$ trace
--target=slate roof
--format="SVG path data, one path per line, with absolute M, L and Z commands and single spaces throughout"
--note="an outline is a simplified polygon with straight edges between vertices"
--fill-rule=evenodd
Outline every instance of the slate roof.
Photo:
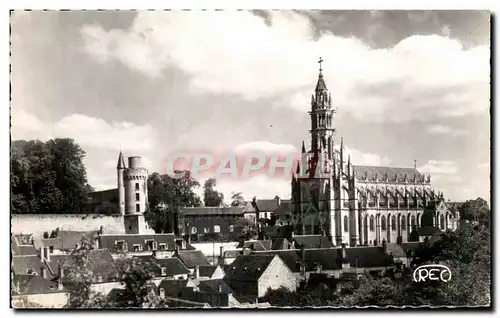
M 292 243 L 285 238 L 278 238 L 272 240 L 272 244 L 271 249 L 274 250 L 287 250 L 293 248 L 293 247 Z
M 244 242 L 243 246 L 240 245 L 239 247 L 245 247 L 255 251 L 261 251 L 270 250 L 272 245 L 272 241 L 270 240 L 250 240 Z
M 37 255 L 38 253 L 35 248 L 35 247 L 31 242 L 31 236 L 21 235 L 14 235 L 12 236 L 11 237 L 11 250 L 13 255 Z
M 407 175 L 408 181 L 412 181 L 416 175 L 417 179 L 417 182 L 425 176 L 416 169 L 412 168 L 387 167 L 381 166 L 369 166 L 353 165 L 353 169 L 356 176 L 357 180 L 363 180 L 365 175 L 367 176 L 367 181 L 372 181 L 377 173 L 378 178 L 384 177 L 387 172 L 388 181 L 393 182 L 401 182 L 405 174 Z M 396 174 L 398 179 L 396 181 Z
M 186 287 L 188 280 L 163 279 L 161 282 L 158 286 L 158 291 L 163 288 L 165 292 L 165 296 L 168 297 L 178 297 L 181 293 L 184 287 Z
M 199 273 L 200 277 L 212 277 L 218 266 L 216 265 L 200 265 L 199 268 Z
M 351 248 L 346 248 L 346 257 L 349 262 L 351 267 L 363 267 L 365 268 L 390 266 L 394 264 L 394 263 L 388 255 L 384 254 L 382 247 L 353 247 Z M 342 249 L 337 249 L 340 254 Z
M 233 293 L 233 291 L 227 283 L 222 279 L 212 279 L 210 280 L 206 280 L 200 281 L 200 283 L 198 287 L 200 291 L 205 292 L 214 293 L 219 293 L 219 285 L 221 289 L 220 293 L 229 294 Z
M 133 245 L 139 244 L 143 246 L 143 251 L 148 251 L 145 240 L 155 240 L 158 244 L 158 249 L 160 249 L 159 244 L 163 243 L 167 244 L 166 250 L 174 251 L 179 243 L 176 242 L 176 240 L 182 240 L 174 235 L 176 234 L 168 233 L 166 234 L 137 234 L 139 235 L 131 234 L 105 234 L 99 236 L 99 244 L 100 248 L 104 248 L 108 249 L 112 252 L 120 252 L 115 244 L 116 241 L 124 241 L 128 246 L 128 251 L 133 251 Z M 194 249 L 193 247 L 186 243 L 186 249 Z
M 73 250 L 82 240 L 86 240 L 92 243 L 97 236 L 98 231 L 67 231 L 61 230 L 63 231 L 59 231 L 58 236 L 55 238 L 41 239 L 40 243 L 45 246 L 52 246 L 56 249 L 60 250 L 69 251 Z
M 306 267 L 306 271 L 313 271 L 317 269 L 317 265 L 321 265 L 322 270 L 333 270 L 342 269 L 341 262 L 340 262 L 338 249 L 305 249 L 305 260 L 304 260 Z
M 334 246 L 327 237 L 326 237 L 319 235 L 295 235 L 291 240 L 296 242 L 296 247 L 303 247 L 307 249 L 316 248 L 330 248 L 334 247 Z
M 242 251 L 240 250 L 225 250 L 223 256 L 224 254 L 224 258 L 235 258 L 242 254 Z
M 402 258 L 406 257 L 406 254 L 402 247 L 400 245 L 393 243 L 387 243 L 387 245 L 388 253 L 394 257 L 395 258 Z
M 186 207 L 181 209 L 179 215 L 182 216 L 192 216 L 215 215 L 222 215 L 220 216 L 229 215 L 242 215 L 244 211 L 244 207 Z
M 253 255 L 244 255 L 238 256 L 235 260 L 229 267 L 226 272 L 224 279 L 234 281 L 245 281 L 256 282 L 267 268 L 271 262 L 276 256 L 272 255 L 261 255 L 255 254 Z
M 57 276 L 58 268 L 59 264 L 63 265 L 66 261 L 71 259 L 73 257 L 70 255 L 50 255 L 50 262 L 41 262 L 39 255 L 29 255 L 27 256 L 13 256 L 11 264 L 12 272 L 16 275 L 26 275 L 28 269 L 32 269 L 41 275 L 41 267 L 47 269 L 47 279 L 52 280 Z
M 278 203 L 277 199 L 263 199 L 261 200 L 256 200 L 254 204 L 254 205 L 259 212 L 274 212 L 278 207 Z
M 46 279 L 40 276 L 28 275 L 16 275 L 13 279 L 13 283 L 17 290 L 15 292 L 16 294 L 25 295 L 42 294 L 55 293 L 59 293 L 64 292 L 59 290 L 57 282 L 53 282 Z
M 254 255 L 278 255 L 285 264 L 292 272 L 296 273 L 300 272 L 300 265 L 304 263 L 301 258 L 300 255 L 300 250 L 288 250 L 284 251 L 272 251 L 258 252 Z
M 210 265 L 208 261 L 200 250 L 182 250 L 175 254 L 175 256 L 179 258 L 186 267 L 190 269 L 194 268 L 197 266 L 206 265 Z
M 274 211 L 274 215 L 276 216 L 280 216 L 291 215 L 293 207 L 291 200 L 282 200 L 280 204 Z
M 166 258 L 157 259 L 151 256 L 135 256 L 147 262 L 151 262 L 153 264 L 157 266 L 155 272 L 159 277 L 161 274 L 161 268 L 166 268 L 166 276 L 189 274 L 190 272 L 180 260 L 176 257 Z

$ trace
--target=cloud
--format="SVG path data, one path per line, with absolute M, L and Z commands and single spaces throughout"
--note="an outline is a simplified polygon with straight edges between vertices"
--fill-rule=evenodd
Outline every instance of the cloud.
M 360 119 L 374 121 L 402 121 L 464 115 L 487 109 L 489 102 L 490 53 L 487 45 L 466 49 L 458 41 L 438 35 L 409 37 L 390 48 L 374 49 L 359 39 L 340 37 L 327 31 L 315 38 L 315 30 L 308 17 L 291 11 L 273 11 L 269 13 L 269 25 L 264 19 L 246 11 L 229 11 L 207 12 L 188 11 L 184 12 L 140 12 L 128 31 L 114 30 L 106 31 L 98 25 L 85 25 L 81 31 L 85 51 L 100 63 L 119 62 L 148 76 L 158 77 L 167 69 L 175 67 L 189 75 L 192 92 L 236 95 L 246 100 L 272 99 L 282 105 L 306 111 L 310 106 L 311 83 L 316 75 L 314 69 L 319 55 L 324 58 L 324 76 L 331 90 L 334 105 Z
M 346 154 L 351 154 L 351 160 L 352 164 L 357 165 L 364 165 L 383 166 L 387 166 L 391 164 L 391 159 L 386 156 L 383 157 L 377 154 L 369 153 L 364 153 L 358 150 L 346 147 Z
M 71 114 L 54 123 L 46 123 L 19 108 L 12 112 L 12 135 L 13 139 L 28 139 L 35 138 L 43 140 L 54 138 L 65 138 L 69 137 L 75 139 L 82 147 L 93 147 L 112 150 L 137 151 L 146 151 L 154 149 L 157 142 L 157 134 L 155 129 L 149 125 L 139 125 L 129 122 L 108 122 L 102 119 L 79 114 Z
M 418 170 L 424 173 L 429 173 L 433 175 L 436 174 L 454 174 L 458 173 L 459 169 L 459 166 L 457 162 L 453 161 L 445 161 L 429 160 L 428 163 L 418 168 Z
M 428 131 L 430 134 L 437 135 L 449 135 L 454 137 L 463 136 L 469 135 L 469 132 L 466 130 L 454 129 L 448 126 L 438 124 L 430 127 Z

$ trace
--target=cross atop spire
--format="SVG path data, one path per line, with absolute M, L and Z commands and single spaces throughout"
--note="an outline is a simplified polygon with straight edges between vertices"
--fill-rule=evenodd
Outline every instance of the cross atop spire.
M 320 66 L 319 70 L 321 73 L 322 69 L 322 65 L 323 59 L 320 57 L 318 62 Z

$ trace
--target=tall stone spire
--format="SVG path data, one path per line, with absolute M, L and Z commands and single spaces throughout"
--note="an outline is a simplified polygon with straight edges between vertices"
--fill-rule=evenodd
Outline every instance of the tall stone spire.
M 117 165 L 117 169 L 124 169 L 126 168 L 125 163 L 123 156 L 122 151 L 120 151 Z

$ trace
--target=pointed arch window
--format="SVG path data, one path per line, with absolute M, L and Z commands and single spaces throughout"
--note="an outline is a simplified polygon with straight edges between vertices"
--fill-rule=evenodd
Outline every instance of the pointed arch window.
M 386 230 L 386 220 L 385 216 L 382 216 L 381 219 L 381 228 L 382 230 Z
M 349 230 L 349 226 L 348 217 L 346 216 L 344 216 L 344 232 L 348 232 Z
M 394 232 L 396 229 L 396 217 L 393 215 L 391 219 L 391 227 Z
M 406 221 L 405 216 L 402 216 L 401 221 L 401 226 L 402 230 L 406 230 Z
M 369 223 L 370 231 L 375 231 L 374 220 L 374 216 L 373 215 L 371 216 L 370 217 Z
M 442 230 L 444 229 L 445 221 L 444 216 L 442 213 L 440 216 L 440 229 Z
M 413 228 L 415 225 L 415 216 L 412 216 L 411 219 L 411 227 Z

